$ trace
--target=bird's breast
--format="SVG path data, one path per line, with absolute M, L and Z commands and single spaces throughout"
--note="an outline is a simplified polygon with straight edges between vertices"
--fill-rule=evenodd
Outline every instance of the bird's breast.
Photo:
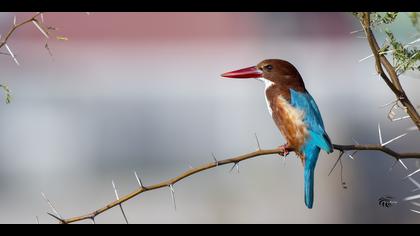
M 307 126 L 304 121 L 304 112 L 294 107 L 284 98 L 280 95 L 270 98 L 268 98 L 272 112 L 272 116 L 277 126 L 288 143 L 289 146 L 293 148 L 299 152 L 305 143 L 308 133 Z

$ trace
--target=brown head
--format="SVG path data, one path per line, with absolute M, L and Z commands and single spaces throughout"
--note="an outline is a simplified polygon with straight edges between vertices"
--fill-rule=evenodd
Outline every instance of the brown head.
M 287 61 L 278 59 L 266 59 L 254 66 L 238 70 L 225 73 L 221 75 L 222 77 L 240 79 L 247 79 L 251 78 L 258 79 L 262 80 L 266 82 L 271 82 L 275 86 L 279 88 L 286 90 L 293 89 L 297 91 L 305 91 L 305 86 L 303 81 L 298 71 L 292 64 Z

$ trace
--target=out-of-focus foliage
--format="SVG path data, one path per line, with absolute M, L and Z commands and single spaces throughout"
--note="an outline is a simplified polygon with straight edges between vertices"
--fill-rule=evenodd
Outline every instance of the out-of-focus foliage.
M 420 26 L 419 21 L 420 23 L 420 13 L 416 12 L 413 12 L 409 13 L 409 16 L 411 21 L 413 25 L 413 27 L 414 25 L 419 32 L 420 30 Z
M 0 84 L 1 90 L 2 88 L 4 92 L 5 100 L 6 104 L 9 104 L 11 101 L 12 95 L 11 97 L 11 92 L 8 86 L 6 85 Z

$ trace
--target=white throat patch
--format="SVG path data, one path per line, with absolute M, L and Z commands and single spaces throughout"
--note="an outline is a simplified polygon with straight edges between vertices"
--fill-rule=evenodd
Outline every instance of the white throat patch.
M 267 89 L 273 85 L 274 83 L 271 81 L 264 78 L 258 78 L 256 79 L 264 83 L 265 86 L 264 95 L 266 101 L 267 107 L 271 117 L 272 117 L 272 110 L 270 104 L 266 95 L 266 93 Z

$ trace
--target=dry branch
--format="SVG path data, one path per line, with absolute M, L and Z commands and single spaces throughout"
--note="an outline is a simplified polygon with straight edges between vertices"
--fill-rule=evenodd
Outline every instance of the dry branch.
M 283 155 L 283 148 L 278 148 L 276 149 L 260 150 L 224 160 L 216 161 L 193 168 L 175 177 L 153 185 L 147 186 L 140 185 L 140 187 L 134 191 L 110 203 L 103 207 L 88 214 L 66 219 L 60 219 L 60 222 L 66 224 L 87 220 L 94 220 L 99 215 L 117 206 L 121 206 L 125 202 L 145 192 L 163 188 L 169 188 L 184 179 L 195 174 L 224 165 L 233 164 L 235 165 L 243 161 L 261 156 L 266 156 L 274 154 Z M 334 149 L 341 152 L 350 151 L 379 151 L 387 154 L 397 160 L 404 159 L 420 159 L 420 153 L 399 153 L 385 146 L 379 144 L 353 145 L 338 145 L 334 144 Z
M 8 43 L 8 41 L 16 31 L 18 29 L 25 25 L 30 23 L 32 22 L 44 35 L 48 35 L 48 30 L 45 29 L 44 25 L 40 23 L 37 19 L 38 16 L 43 16 L 41 12 L 38 12 L 38 13 L 18 24 L 16 22 L 16 16 L 14 17 L 13 24 L 10 30 L 4 35 L 0 35 L 0 49 L 4 47 L 7 51 L 7 53 L 1 52 L 0 53 L 2 55 L 9 55 L 19 67 L 20 64 L 16 57 L 7 43 Z M 1 84 L 0 83 L 0 88 L 2 88 L 5 93 L 5 99 L 7 104 L 10 103 L 11 99 L 11 92 L 7 85 Z M 47 48 L 47 43 L 46 46 Z

